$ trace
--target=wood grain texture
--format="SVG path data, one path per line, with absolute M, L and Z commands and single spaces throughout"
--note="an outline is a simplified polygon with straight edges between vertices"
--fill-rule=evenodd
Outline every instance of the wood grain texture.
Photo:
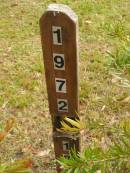
M 52 116 L 53 133 L 54 147 L 55 154 L 56 158 L 58 158 L 63 155 L 69 156 L 70 149 L 75 148 L 78 153 L 80 150 L 80 141 L 79 134 L 76 134 L 75 140 L 73 139 L 73 135 L 64 134 L 57 132 L 57 128 L 61 128 L 61 122 L 65 116 L 74 119 L 77 115 L 79 107 L 78 84 L 78 19 L 74 12 L 68 7 L 64 5 L 56 4 L 51 4 L 41 18 L 40 21 L 41 38 L 43 53 L 45 72 L 47 88 L 49 105 L 50 112 Z M 54 68 L 54 63 L 53 59 L 55 54 L 64 54 L 64 62 L 65 66 L 62 70 L 60 69 Z M 68 101 L 68 112 L 64 111 L 65 112 L 59 112 L 58 107 L 57 100 L 63 100 L 61 99 Z M 66 83 L 64 90 L 65 92 L 56 92 L 56 83 L 56 79 L 63 79 Z M 60 42 L 62 39 L 62 43 L 55 44 L 58 42 L 54 40 L 55 36 L 53 35 L 52 31 L 57 26 L 61 32 Z M 61 172 L 60 166 L 57 163 L 57 173 Z M 66 142 L 69 144 L 68 150 L 64 150 Z M 58 91 L 58 86 L 57 90 Z
M 45 71 L 47 87 L 48 96 L 50 113 L 54 116 L 59 116 L 66 115 L 71 117 L 76 116 L 76 112 L 78 112 L 79 99 L 78 96 L 78 21 L 77 17 L 70 8 L 64 5 L 55 4 L 51 4 L 41 18 L 40 21 L 41 39 L 43 52 Z M 55 53 L 64 54 L 65 58 L 65 70 L 58 70 L 54 69 L 53 58 L 53 53 Z M 52 30 L 52 26 L 61 26 L 63 44 L 61 45 L 54 45 L 53 42 Z M 61 78 L 66 79 L 67 89 L 67 93 L 60 93 L 56 92 L 55 82 L 55 78 Z M 68 101 L 68 113 L 64 112 L 59 112 L 57 106 L 57 98 L 60 99 L 67 99 Z
M 65 153 L 63 155 L 68 158 L 69 158 L 69 153 L 71 148 L 76 149 L 77 152 L 79 152 L 80 148 L 80 139 L 77 135 L 77 138 L 74 139 L 66 137 L 53 137 L 54 143 L 54 148 L 56 159 L 58 159 L 61 155 L 61 153 Z M 70 149 L 68 151 L 64 151 L 63 147 L 63 143 L 64 141 L 69 143 L 69 145 Z M 61 171 L 60 165 L 58 163 L 57 165 L 57 172 L 60 173 Z

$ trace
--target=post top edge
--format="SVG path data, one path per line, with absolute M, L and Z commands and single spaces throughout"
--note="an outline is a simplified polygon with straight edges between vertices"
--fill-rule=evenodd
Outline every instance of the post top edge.
M 77 21 L 78 19 L 77 15 L 75 13 L 69 6 L 62 4 L 58 4 L 52 3 L 54 4 L 50 4 L 47 9 L 46 11 L 52 11 L 57 13 L 61 13 L 60 12 L 65 14 L 71 18 L 72 20 Z

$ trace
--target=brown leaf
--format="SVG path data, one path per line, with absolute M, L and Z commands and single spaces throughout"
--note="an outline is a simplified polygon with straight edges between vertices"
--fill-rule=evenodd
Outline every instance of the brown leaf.
M 13 126 L 15 120 L 13 119 L 15 118 L 9 118 L 11 119 L 7 120 L 6 125 L 4 130 L 7 132 L 9 132 Z
M 6 134 L 7 133 L 1 132 L 0 133 L 0 142 L 5 138 Z
M 11 4 L 11 8 L 12 7 L 18 6 L 18 3 L 15 3 Z
M 128 159 L 128 164 L 130 167 L 130 156 Z

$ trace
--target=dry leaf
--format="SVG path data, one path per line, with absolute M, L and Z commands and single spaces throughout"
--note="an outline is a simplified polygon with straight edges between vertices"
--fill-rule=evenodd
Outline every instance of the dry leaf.
M 11 8 L 12 7 L 18 6 L 18 3 L 15 3 L 11 4 Z
M 0 142 L 5 138 L 6 134 L 7 133 L 1 132 L 0 133 Z
M 11 131 L 10 130 L 13 126 L 15 120 L 13 119 L 15 118 L 9 118 L 11 119 L 7 120 L 6 125 L 4 130 L 7 132 Z
M 101 109 L 101 111 L 104 111 L 106 107 L 106 105 L 104 105 Z
M 90 20 L 86 20 L 85 23 L 87 24 L 91 24 L 93 22 Z
M 49 155 L 50 151 L 50 149 L 46 149 L 48 150 L 40 151 L 38 152 L 36 156 L 41 157 L 45 157 Z
M 129 103 L 130 101 L 130 96 L 127 97 L 120 101 L 122 103 Z
M 8 103 L 8 101 L 7 101 L 5 102 L 4 102 L 3 106 L 2 104 L 2 109 L 4 109 Z
M 130 156 L 128 159 L 128 165 L 130 165 Z
M 101 173 L 101 170 L 97 170 L 99 171 L 96 171 L 96 173 Z

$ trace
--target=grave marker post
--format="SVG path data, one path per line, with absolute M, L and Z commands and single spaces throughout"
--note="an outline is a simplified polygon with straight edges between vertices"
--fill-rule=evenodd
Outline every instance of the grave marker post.
M 68 6 L 60 4 L 51 4 L 40 19 L 41 40 L 42 44 L 45 72 L 47 88 L 50 113 L 52 117 L 53 129 L 53 135 L 55 155 L 57 159 L 58 158 L 63 155 L 68 157 L 70 149 L 75 147 L 78 152 L 80 148 L 79 142 L 80 144 L 79 134 L 74 135 L 76 136 L 60 133 L 56 129 L 60 127 L 60 123 L 66 116 L 70 118 L 75 119 L 77 115 L 79 107 L 78 84 L 78 20 L 77 16 Z M 61 172 L 58 164 L 57 166 L 57 172 Z

